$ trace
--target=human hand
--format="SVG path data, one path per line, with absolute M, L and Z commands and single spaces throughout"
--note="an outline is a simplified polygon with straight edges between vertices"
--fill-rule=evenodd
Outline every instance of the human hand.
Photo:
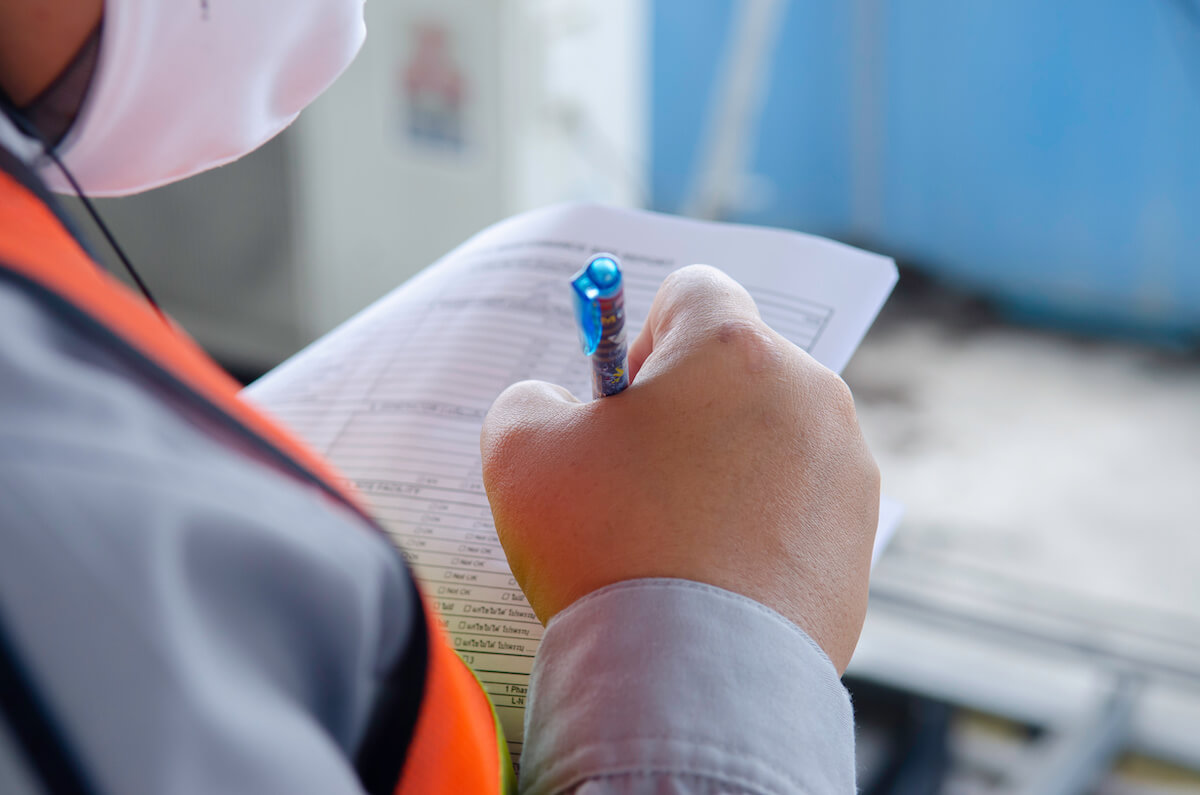
M 580 597 L 614 582 L 645 577 L 674 577 L 707 583 L 745 595 L 774 609 L 805 630 L 843 672 L 858 640 L 866 609 L 869 567 L 879 502 L 879 472 L 859 430 L 851 394 L 842 379 L 763 324 L 752 299 L 742 287 L 716 269 L 694 265 L 671 274 L 659 290 L 643 330 L 631 348 L 631 386 L 619 395 L 582 404 L 562 388 L 533 380 L 515 384 L 500 395 L 485 419 L 481 439 L 484 481 L 500 539 L 514 573 L 539 619 L 545 622 Z

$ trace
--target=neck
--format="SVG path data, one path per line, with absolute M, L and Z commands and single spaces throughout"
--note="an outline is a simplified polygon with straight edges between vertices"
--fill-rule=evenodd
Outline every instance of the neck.
M 18 107 L 26 105 L 44 91 L 67 66 L 101 20 L 103 13 L 103 0 L 6 0 L 0 3 L 0 88 Z

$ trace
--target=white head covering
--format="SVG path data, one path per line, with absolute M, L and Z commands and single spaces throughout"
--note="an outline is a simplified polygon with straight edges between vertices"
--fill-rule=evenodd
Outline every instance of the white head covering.
M 72 129 L 55 150 L 87 194 L 101 196 L 123 195 L 150 189 L 229 162 L 257 148 L 290 124 L 351 62 L 364 40 L 363 0 L 106 0 L 99 59 L 90 90 Z M 48 163 L 42 165 L 42 175 L 54 190 L 69 192 L 67 181 Z

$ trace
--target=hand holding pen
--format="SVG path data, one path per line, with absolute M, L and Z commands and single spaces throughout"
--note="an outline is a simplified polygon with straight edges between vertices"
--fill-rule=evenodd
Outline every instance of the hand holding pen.
M 824 649 L 840 672 L 847 665 L 865 616 L 869 564 L 879 502 L 879 473 L 860 433 L 850 393 L 840 378 L 762 323 L 751 296 L 739 285 L 716 269 L 694 266 L 671 274 L 660 288 L 646 323 L 629 352 L 629 386 L 618 399 L 581 403 L 565 389 L 544 382 L 522 381 L 501 394 L 486 417 L 481 437 L 484 480 L 498 533 L 514 574 L 543 623 L 579 598 L 614 582 L 647 577 L 671 577 L 709 583 L 757 600 L 800 626 Z

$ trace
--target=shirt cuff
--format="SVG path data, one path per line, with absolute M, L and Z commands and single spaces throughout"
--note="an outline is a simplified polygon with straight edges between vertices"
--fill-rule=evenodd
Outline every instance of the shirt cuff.
M 621 582 L 587 595 L 550 620 L 532 673 L 521 770 L 523 793 L 556 793 L 570 790 L 591 779 L 617 776 L 706 777 L 725 786 L 747 792 L 854 793 L 855 785 L 853 720 L 849 697 L 828 657 L 801 629 L 762 604 L 720 588 L 686 580 L 646 579 Z

